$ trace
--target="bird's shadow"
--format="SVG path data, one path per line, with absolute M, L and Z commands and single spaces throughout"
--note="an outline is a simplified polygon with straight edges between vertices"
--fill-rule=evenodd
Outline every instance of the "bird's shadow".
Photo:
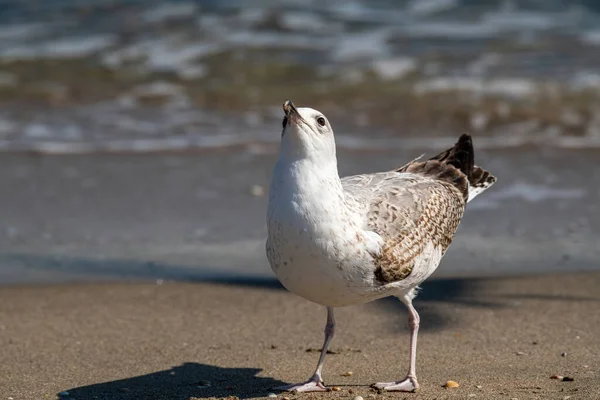
M 170 369 L 124 379 L 111 381 L 73 388 L 57 394 L 57 399 L 64 400 L 70 399 L 77 400 L 160 400 L 183 400 L 207 398 L 226 398 L 230 396 L 235 396 L 239 398 L 249 398 L 264 397 L 276 387 L 286 383 L 267 377 L 256 376 L 262 369 L 254 368 L 225 368 L 212 365 L 196 363 L 185 363 Z

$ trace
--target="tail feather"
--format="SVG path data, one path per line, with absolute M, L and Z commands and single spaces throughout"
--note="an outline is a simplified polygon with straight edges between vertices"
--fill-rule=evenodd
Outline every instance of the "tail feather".
M 474 165 L 474 151 L 471 137 L 463 133 L 453 147 L 431 158 L 430 160 L 436 160 L 453 166 L 462 172 L 468 177 L 471 175 Z
M 487 171 L 479 167 L 474 164 L 474 151 L 471 136 L 463 133 L 459 138 L 455 145 L 451 148 L 433 157 L 426 161 L 421 162 L 414 160 L 396 170 L 399 172 L 408 172 L 426 175 L 449 182 L 459 189 L 468 203 L 475 197 L 484 191 L 496 182 L 496 177 L 492 175 Z
M 487 171 L 477 166 L 474 166 L 471 176 L 469 176 L 469 195 L 467 201 L 468 202 L 487 189 L 491 186 L 496 182 L 497 178 Z

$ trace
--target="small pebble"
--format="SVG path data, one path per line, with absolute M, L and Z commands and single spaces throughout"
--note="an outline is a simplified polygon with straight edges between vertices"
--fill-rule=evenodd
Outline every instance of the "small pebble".
M 65 397 L 69 396 L 69 392 L 67 391 L 62 391 L 64 392 L 60 392 L 59 395 L 61 397 Z
M 341 389 L 341 388 L 337 386 L 334 386 L 330 389 L 333 391 L 340 391 Z
M 516 355 L 522 356 L 520 355 L 525 355 L 525 353 L 521 351 L 517 351 L 519 352 L 516 352 Z
M 269 393 L 267 396 L 270 397 L 275 398 L 278 396 L 274 393 Z
M 573 381 L 574 381 L 574 378 L 565 376 L 557 375 L 553 375 L 549 378 L 551 379 L 555 379 L 568 382 Z
M 376 398 L 376 395 L 374 394 L 370 394 L 366 397 L 371 398 Z
M 290 400 L 289 397 L 283 397 L 282 400 Z
M 475 394 L 471 393 L 473 394 L 468 394 L 467 398 L 468 397 L 471 398 L 476 397 L 476 394 Z
M 589 365 L 582 365 L 583 368 L 589 368 Z
M 538 343 L 538 341 L 533 341 L 532 343 L 533 345 L 537 345 Z
M 353 374 L 353 372 L 352 371 L 349 371 L 345 372 L 341 375 L 347 377 L 354 375 Z
M 459 384 L 457 382 L 450 380 L 444 384 L 445 389 L 446 388 L 455 388 L 459 387 Z
M 263 186 L 259 185 L 252 185 L 250 189 L 250 192 L 252 196 L 256 197 L 260 197 L 264 195 L 265 194 L 265 190 Z
M 482 385 L 476 385 L 476 388 L 481 389 L 482 389 Z
M 571 396 L 565 396 L 564 395 L 563 400 L 567 400 L 571 398 Z
M 566 357 L 567 356 L 567 352 L 565 352 L 561 353 L 562 358 L 563 357 Z
M 352 400 L 364 400 L 362 396 L 357 396 Z

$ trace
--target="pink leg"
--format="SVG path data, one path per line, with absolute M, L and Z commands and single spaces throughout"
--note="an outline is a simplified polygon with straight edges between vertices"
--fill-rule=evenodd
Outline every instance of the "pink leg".
M 335 325 L 334 312 L 332 307 L 327 307 L 327 323 L 325 329 L 325 338 L 316 370 L 311 378 L 307 381 L 302 383 L 283 386 L 275 388 L 276 390 L 304 392 L 323 391 L 329 390 L 325 386 L 321 374 L 325 356 L 329 345 L 335 334 Z
M 420 318 L 416 310 L 412 304 L 412 299 L 406 297 L 401 299 L 407 306 L 409 313 L 409 326 L 411 330 L 410 343 L 410 362 L 408 374 L 405 379 L 395 382 L 377 383 L 373 385 L 374 387 L 388 391 L 394 391 L 415 392 L 420 388 L 416 376 L 416 362 L 417 340 Z

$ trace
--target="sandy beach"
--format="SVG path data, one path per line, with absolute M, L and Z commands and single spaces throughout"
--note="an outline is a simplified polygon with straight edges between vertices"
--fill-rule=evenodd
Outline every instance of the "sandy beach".
M 305 379 L 312 373 L 321 343 L 325 314 L 321 308 L 283 290 L 276 281 L 267 279 L 243 282 L 153 283 L 107 283 L 66 285 L 13 286 L 0 288 L 0 399 L 155 399 L 254 398 L 267 396 L 277 384 Z M 375 381 L 403 378 L 407 362 L 408 334 L 405 309 L 399 301 L 391 298 L 360 306 L 339 309 L 337 315 L 339 329 L 324 368 L 325 383 L 341 389 L 323 394 L 285 395 L 291 399 L 310 398 L 362 398 L 451 399 L 595 399 L 600 397 L 600 272 L 493 279 L 446 279 L 429 281 L 415 304 L 422 316 L 417 369 L 422 388 L 417 394 L 378 393 L 368 386 Z M 457 389 L 445 389 L 441 386 L 450 379 L 461 384 Z M 553 374 L 571 377 L 573 382 L 549 379 Z
M 283 400 L 344 398 L 381 399 L 600 399 L 600 174 L 594 173 L 600 154 L 600 2 L 555 0 L 305 1 L 247 0 L 159 0 L 29 1 L 7 0 L 0 11 L 0 400 L 164 400 L 277 398 Z M 448 252 L 414 304 L 421 316 L 417 369 L 421 390 L 417 393 L 378 393 L 370 384 L 404 378 L 408 362 L 409 333 L 406 308 L 394 298 L 337 310 L 338 331 L 323 371 L 326 385 L 340 390 L 302 395 L 278 393 L 272 387 L 306 380 L 314 370 L 323 337 L 326 310 L 285 291 L 275 278 L 265 255 L 267 201 L 282 132 L 282 103 L 286 100 L 324 112 L 334 130 L 340 176 L 393 170 L 420 156 L 431 157 L 450 147 L 463 132 L 473 135 L 475 163 L 499 178 L 495 186 L 470 204 Z M 442 387 L 449 380 L 459 382 L 456 389 Z
M 321 344 L 325 319 L 325 310 L 283 290 L 274 279 L 264 256 L 264 218 L 266 195 L 252 195 L 251 185 L 266 186 L 275 155 L 233 150 L 227 152 L 137 156 L 49 157 L 5 154 L 0 161 L 0 182 L 5 192 L 0 201 L 0 399 L 179 400 L 236 397 L 243 399 L 268 396 L 273 386 L 308 379 L 316 363 Z M 503 180 L 467 212 L 455 241 L 434 277 L 427 283 L 415 304 L 422 317 L 417 369 L 421 390 L 417 394 L 378 393 L 368 387 L 372 382 L 401 379 L 406 372 L 409 340 L 406 309 L 398 300 L 390 299 L 337 311 L 338 333 L 324 367 L 325 382 L 342 390 L 301 396 L 278 394 L 279 399 L 370 397 L 408 399 L 600 399 L 600 273 L 598 269 L 598 176 L 580 173 L 596 161 L 597 152 L 540 152 L 533 148 L 504 152 L 483 151 L 477 154 Z M 414 156 L 415 151 L 358 153 L 340 151 L 342 175 L 383 169 Z M 461 384 L 456 390 L 441 387 L 449 379 Z M 574 378 L 572 382 L 549 379 L 553 374 Z

